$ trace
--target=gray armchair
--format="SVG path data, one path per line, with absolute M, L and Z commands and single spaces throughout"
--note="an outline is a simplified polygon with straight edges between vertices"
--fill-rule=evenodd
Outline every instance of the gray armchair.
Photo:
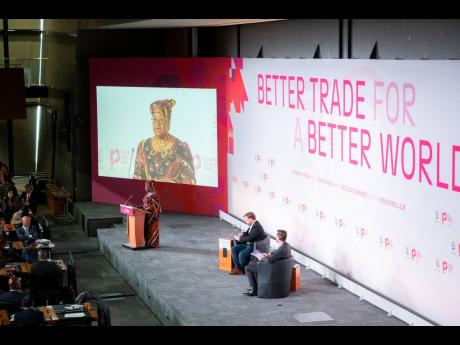
M 270 250 L 270 236 L 267 234 L 266 234 L 264 239 L 257 242 L 254 242 L 254 245 L 253 250 L 257 250 L 263 253 L 268 253 Z
M 291 257 L 271 263 L 260 261 L 257 263 L 258 277 L 258 297 L 263 298 L 278 298 L 287 297 L 290 292 L 292 270 L 294 263 L 292 255 Z

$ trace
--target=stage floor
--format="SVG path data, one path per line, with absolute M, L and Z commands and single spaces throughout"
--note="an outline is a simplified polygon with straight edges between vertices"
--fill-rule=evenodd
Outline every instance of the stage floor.
M 218 238 L 231 238 L 239 230 L 215 217 L 199 216 L 175 213 L 163 213 L 160 219 L 160 248 L 134 251 L 122 246 L 127 240 L 127 230 L 125 225 L 117 223 L 113 229 L 98 229 L 97 236 L 99 249 L 165 325 L 322 325 L 405 325 L 407 324 L 365 301 L 360 301 L 358 296 L 338 287 L 330 281 L 322 278 L 314 271 L 301 267 L 301 289 L 282 299 L 264 299 L 242 295 L 249 286 L 246 275 L 231 276 L 226 272 L 218 269 Z

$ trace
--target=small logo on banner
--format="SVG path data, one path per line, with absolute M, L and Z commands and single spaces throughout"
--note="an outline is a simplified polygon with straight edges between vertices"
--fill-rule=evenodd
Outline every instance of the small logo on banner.
M 345 220 L 341 218 L 335 217 L 334 219 L 335 227 L 338 229 L 343 229 L 346 225 Z
M 120 158 L 120 154 L 118 149 L 112 149 L 114 150 L 110 150 L 110 168 L 113 169 L 113 165 L 119 162 Z
M 273 191 L 269 191 L 268 194 L 268 198 L 271 200 L 276 199 L 276 195 Z
M 453 271 L 454 267 L 452 263 L 447 261 L 448 260 L 443 260 L 436 258 L 435 261 L 435 269 L 439 272 L 443 273 L 444 274 L 451 274 Z
M 262 156 L 261 158 L 260 154 L 255 154 L 254 158 L 257 163 L 260 163 L 262 160 Z
M 447 212 L 448 211 L 442 210 L 435 210 L 434 221 L 442 225 L 448 225 L 448 226 L 452 225 L 453 222 L 452 215 Z
M 202 164 L 201 156 L 197 154 L 195 155 L 194 155 L 193 159 L 194 165 L 196 170 L 199 170 L 201 168 Z
M 282 199 L 282 201 L 283 205 L 288 206 L 291 204 L 291 199 L 289 197 L 285 196 Z
M 405 249 L 405 254 L 406 258 L 412 261 L 414 261 L 419 262 L 422 257 L 420 250 L 406 246 Z
M 276 162 L 275 159 L 271 158 L 270 157 L 267 161 L 267 163 L 269 167 L 273 167 L 276 166 Z
M 367 238 L 368 234 L 368 232 L 366 228 L 357 226 L 356 229 L 355 233 L 358 237 L 362 239 Z
M 379 241 L 380 246 L 384 248 L 386 250 L 392 250 L 393 248 L 393 241 L 388 237 L 386 237 L 380 236 Z
M 325 212 L 322 210 L 316 210 L 316 215 L 317 221 L 318 219 L 321 223 L 322 222 L 326 221 L 327 217 Z
M 267 179 L 268 180 L 269 177 L 267 173 L 261 173 L 261 179 L 264 183 Z
M 233 184 L 235 184 L 236 185 L 238 181 L 238 178 L 235 176 L 233 176 L 232 179 Z
M 256 187 L 254 188 L 256 193 L 259 193 L 257 194 L 261 193 L 262 189 L 263 188 L 259 185 L 256 185 L 258 186 L 254 186 Z
M 450 250 L 451 254 L 455 255 L 456 256 L 460 256 L 460 242 L 452 241 L 450 246 Z
M 304 213 L 307 212 L 307 205 L 304 203 L 298 203 L 298 210 L 300 213 Z
M 246 180 L 244 180 L 243 183 L 243 188 L 247 189 L 248 187 L 249 189 L 249 182 Z

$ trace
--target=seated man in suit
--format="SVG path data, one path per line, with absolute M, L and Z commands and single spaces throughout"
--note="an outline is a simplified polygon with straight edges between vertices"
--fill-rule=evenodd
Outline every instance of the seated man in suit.
M 31 291 L 35 305 L 44 305 L 46 302 L 46 295 L 51 296 L 51 295 L 55 296 L 59 295 L 62 287 L 62 280 L 63 276 L 57 264 L 52 261 L 48 261 L 48 252 L 44 249 L 40 249 L 38 252 L 38 261 L 33 263 L 31 266 L 31 273 L 30 277 Z
M 30 184 L 25 185 L 25 190 L 21 195 L 20 199 L 23 206 L 23 207 L 27 207 L 31 210 L 33 214 L 36 214 L 37 209 L 38 205 L 38 197 L 36 193 Z
M 0 302 L 5 303 L 10 305 L 9 312 L 13 313 L 19 311 L 22 306 L 23 299 L 25 295 L 22 291 L 21 284 L 21 278 L 15 276 L 11 276 L 8 281 L 9 289 L 11 289 L 7 292 L 0 293 Z
M 29 248 L 39 237 L 39 232 L 36 227 L 31 225 L 31 216 L 28 214 L 24 214 L 22 217 L 22 226 L 16 229 L 17 236 L 19 240 L 24 242 L 24 246 L 23 255 L 24 260 L 31 263 L 37 261 L 37 254 L 35 249 Z
M 15 314 L 12 323 L 13 326 L 40 326 L 45 325 L 45 321 L 43 313 L 40 311 L 32 309 L 34 308 L 33 300 L 30 295 L 26 295 L 23 300 L 23 306 L 24 310 L 20 312 Z
M 234 275 L 244 274 L 244 270 L 250 259 L 250 254 L 253 250 L 254 243 L 264 239 L 266 235 L 262 226 L 256 219 L 255 213 L 251 212 L 247 212 L 244 216 L 244 221 L 249 227 L 246 232 L 241 232 L 237 235 L 235 235 L 236 245 L 233 246 L 231 251 L 232 253 L 232 259 L 234 263 L 235 267 L 229 274 Z
M 286 230 L 277 230 L 276 242 L 280 245 L 277 249 L 269 253 L 263 253 L 256 259 L 272 263 L 277 261 L 291 257 L 291 249 L 290 245 L 286 242 L 287 234 Z M 251 296 L 257 296 L 257 260 L 254 260 L 249 263 L 246 269 L 247 276 L 251 287 L 244 295 Z

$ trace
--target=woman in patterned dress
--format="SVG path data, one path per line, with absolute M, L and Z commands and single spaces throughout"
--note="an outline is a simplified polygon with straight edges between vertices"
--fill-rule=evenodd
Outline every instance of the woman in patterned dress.
M 159 246 L 159 220 L 161 209 L 159 197 L 156 191 L 155 184 L 154 180 L 145 181 L 145 186 L 146 194 L 143 199 L 143 203 L 142 207 L 144 210 L 150 212 L 146 216 L 144 228 L 145 247 L 158 248 Z
M 135 163 L 134 179 L 155 180 L 155 181 L 164 182 L 188 184 L 196 184 L 195 172 L 193 158 L 188 144 L 169 134 L 172 109 L 176 103 L 173 99 L 159 100 L 151 104 L 150 109 L 152 116 L 152 123 L 154 136 L 141 141 L 138 145 Z

